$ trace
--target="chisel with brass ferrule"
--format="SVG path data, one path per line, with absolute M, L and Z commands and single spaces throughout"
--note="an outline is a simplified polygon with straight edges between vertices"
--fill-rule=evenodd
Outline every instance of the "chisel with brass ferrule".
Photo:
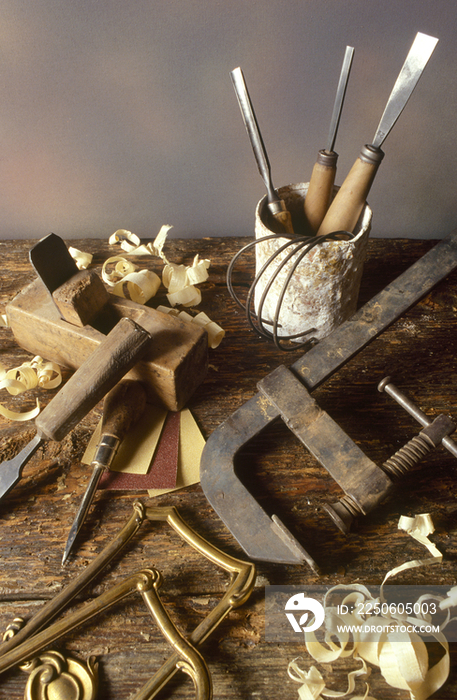
M 379 124 L 372 144 L 365 145 L 333 201 L 318 231 L 318 236 L 338 231 L 353 231 L 365 204 L 370 189 L 379 166 L 384 156 L 381 146 L 393 127 L 408 101 L 439 39 L 418 32 L 392 91 Z
M 231 72 L 231 78 L 239 104 L 243 119 L 254 153 L 260 174 L 267 189 L 267 204 L 270 211 L 286 233 L 294 233 L 290 212 L 286 208 L 284 201 L 280 199 L 273 186 L 271 175 L 271 168 L 264 144 L 253 108 L 242 70 L 238 67 Z
M 129 429 L 140 417 L 143 413 L 146 405 L 146 392 L 141 382 L 125 380 L 112 389 L 104 400 L 101 436 L 91 465 L 93 469 L 92 474 L 69 534 L 62 559 L 62 566 L 67 559 L 93 500 L 99 482 L 102 475 L 111 465 L 117 453 L 119 447 Z
M 334 151 L 334 147 L 353 59 L 354 47 L 347 46 L 345 52 L 332 114 L 328 139 L 326 148 L 319 151 L 312 173 L 304 205 L 305 215 L 309 231 L 314 234 L 318 231 L 331 202 L 337 166 L 338 154 Z

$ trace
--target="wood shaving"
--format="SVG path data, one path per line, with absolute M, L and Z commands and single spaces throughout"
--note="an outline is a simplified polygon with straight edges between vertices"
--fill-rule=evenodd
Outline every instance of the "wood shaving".
M 69 247 L 69 252 L 73 259 L 74 259 L 79 270 L 86 269 L 90 264 L 92 262 L 93 256 L 91 253 L 83 252 L 73 247 Z
M 169 261 L 164 252 L 164 248 L 168 233 L 172 226 L 163 224 L 153 243 L 143 244 L 137 235 L 125 229 L 118 229 L 109 239 L 109 245 L 118 244 L 128 254 L 158 256 L 165 263 L 162 272 L 162 282 L 167 291 L 167 299 L 171 306 L 195 307 L 201 303 L 202 295 L 196 285 L 204 283 L 208 278 L 209 259 L 202 259 L 196 254 L 191 265 L 178 264 Z M 156 294 L 160 286 L 160 281 L 155 273 L 144 270 L 137 272 L 134 265 L 121 256 L 112 256 L 103 264 L 102 279 L 113 288 L 113 293 L 124 298 L 128 292 L 131 299 L 140 303 L 145 303 Z M 217 347 L 226 333 L 221 328 L 205 316 L 194 322 L 204 327 L 208 334 L 210 347 Z M 159 310 L 164 311 L 166 307 L 161 306 Z
M 172 227 L 171 225 L 163 225 L 153 243 L 142 244 L 140 239 L 136 234 L 124 229 L 119 229 L 109 237 L 109 244 L 112 245 L 119 243 L 120 247 L 128 254 L 143 255 L 154 255 L 160 257 L 166 262 L 168 262 L 163 252 L 163 248 L 165 243 L 168 232 Z
M 203 328 L 208 333 L 208 344 L 211 349 L 217 348 L 222 341 L 225 335 L 225 331 L 216 323 L 211 320 L 203 311 L 193 317 L 185 311 L 179 311 L 176 309 L 167 307 L 160 305 L 157 310 L 177 317 L 183 321 L 196 324 Z
M 133 273 L 136 269 L 135 265 L 121 256 L 112 256 L 105 261 L 102 268 L 102 279 L 108 286 L 113 287 L 121 280 L 129 274 Z
M 414 539 L 426 547 L 432 558 L 409 561 L 393 569 L 387 573 L 383 581 L 383 585 L 387 579 L 405 570 L 442 562 L 442 555 L 433 543 L 429 540 L 428 536 L 434 532 L 434 526 L 431 518 L 429 514 L 419 514 L 413 518 L 405 516 L 400 517 L 398 525 L 398 529 L 404 530 Z
M 49 389 L 53 389 L 60 385 L 62 379 L 60 367 L 56 363 L 44 361 L 40 356 L 36 356 L 30 361 L 24 363 L 18 367 L 8 370 L 4 366 L 0 364 L 0 389 L 6 389 L 10 395 L 15 396 L 29 390 L 37 387 Z M 9 420 L 21 422 L 34 419 L 40 413 L 40 405 L 37 398 L 35 408 L 24 412 L 16 412 L 11 410 L 0 404 L 0 414 Z
M 139 304 L 144 304 L 157 293 L 161 283 L 160 279 L 157 274 L 152 271 L 146 270 L 129 273 L 120 281 L 115 284 L 112 290 L 113 294 L 124 298 L 126 297 Z
M 414 631 L 408 631 L 408 623 L 419 627 L 430 622 L 426 614 L 422 619 L 418 614 L 414 617 L 397 615 L 390 610 L 369 618 L 370 639 L 364 631 L 366 619 L 356 612 L 356 608 L 344 615 L 330 604 L 330 596 L 336 592 L 346 592 L 342 603 L 350 609 L 352 604 L 366 600 L 375 602 L 384 601 L 383 587 L 386 580 L 405 569 L 442 562 L 442 555 L 428 537 L 434 530 L 430 514 L 421 514 L 413 518 L 402 516 L 397 526 L 426 547 L 432 557 L 408 562 L 387 572 L 381 585 L 379 598 L 375 599 L 365 586 L 359 584 L 334 586 L 325 594 L 324 607 L 326 611 L 324 644 L 317 640 L 314 632 L 305 632 L 305 646 L 311 657 L 319 663 L 330 663 L 341 657 L 352 657 L 363 664 L 360 669 L 349 674 L 347 691 L 333 691 L 327 688 L 324 680 L 317 668 L 313 666 L 307 671 L 300 667 L 297 658 L 289 663 L 288 673 L 291 678 L 301 684 L 298 693 L 300 700 L 322 700 L 330 697 L 346 697 L 354 691 L 354 684 L 357 677 L 368 672 L 367 663 L 378 667 L 388 684 L 396 688 L 409 691 L 411 700 L 426 700 L 444 684 L 449 674 L 450 666 L 449 645 L 442 631 L 451 619 L 449 613 L 439 632 L 426 632 L 442 646 L 444 654 L 434 666 L 429 667 L 428 650 L 420 635 Z M 444 610 L 457 605 L 457 587 L 453 587 L 445 598 L 434 596 L 439 602 L 439 607 Z M 364 696 L 351 696 L 351 700 L 376 700 L 369 695 L 369 686 L 367 682 Z M 378 636 L 373 641 L 373 626 Z

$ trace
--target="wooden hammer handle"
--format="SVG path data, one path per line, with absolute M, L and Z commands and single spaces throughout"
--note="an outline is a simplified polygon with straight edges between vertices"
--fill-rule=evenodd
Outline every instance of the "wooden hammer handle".
M 74 427 L 137 362 L 151 340 L 149 333 L 129 318 L 122 318 L 96 349 L 78 369 L 38 417 L 35 422 L 39 434 L 42 438 L 59 441 L 69 433 Z
M 365 146 L 347 176 L 329 208 L 327 213 L 316 235 L 324 235 L 338 231 L 344 231 L 353 232 L 364 206 L 373 181 L 384 154 L 380 149 L 376 149 L 370 146 Z

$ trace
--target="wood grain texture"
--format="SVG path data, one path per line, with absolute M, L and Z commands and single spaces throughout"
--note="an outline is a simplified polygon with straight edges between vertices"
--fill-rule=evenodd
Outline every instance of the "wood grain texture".
M 100 277 L 94 270 L 89 270 L 85 269 L 80 271 L 53 292 L 52 297 L 60 312 L 63 318 L 74 325 L 83 326 L 91 323 L 109 301 L 109 294 Z
M 425 549 L 397 528 L 398 516 L 430 512 L 437 529 L 431 538 L 444 555 L 442 565 L 400 573 L 394 583 L 456 585 L 457 533 L 456 460 L 442 449 L 436 451 L 402 481 L 392 497 L 363 520 L 347 538 L 336 530 L 321 506 L 329 500 L 334 501 L 342 495 L 337 485 L 280 421 L 243 448 L 239 464 L 240 477 L 268 513 L 277 513 L 322 568 L 320 579 L 306 568 L 257 563 L 258 581 L 249 602 L 231 614 L 201 648 L 213 677 L 215 699 L 228 700 L 243 698 L 296 700 L 298 685 L 287 677 L 287 664 L 300 655 L 306 668 L 312 664 L 301 644 L 270 644 L 264 640 L 264 586 L 270 584 L 358 583 L 380 584 L 387 571 L 407 560 L 422 557 Z M 60 443 L 48 442 L 25 467 L 23 479 L 0 505 L 0 628 L 5 628 L 16 615 L 30 616 L 79 574 L 130 517 L 132 501 L 145 494 L 102 491 L 82 531 L 77 551 L 63 570 L 60 565 L 64 544 L 91 471 L 79 462 L 102 411 L 102 402 Z M 421 429 L 414 420 L 387 396 L 376 391 L 377 384 L 386 374 L 432 418 L 441 412 L 456 416 L 457 369 L 455 319 L 457 307 L 457 273 L 453 274 L 312 394 L 318 402 L 378 465 Z M 243 313 L 230 298 L 224 281 L 228 261 L 249 239 L 169 240 L 166 257 L 175 262 L 191 263 L 195 252 L 212 261 L 209 280 L 201 286 L 204 299 L 200 308 L 227 331 L 222 345 L 210 354 L 208 376 L 188 404 L 205 437 L 257 391 L 256 383 L 281 363 L 291 364 L 304 353 L 301 349 L 285 355 L 250 331 Z M 163 523 L 145 523 L 127 548 L 89 588 L 82 598 L 93 597 L 131 572 L 147 566 L 157 566 L 164 576 L 162 596 L 168 611 L 186 634 L 223 594 L 228 577 L 188 547 Z M 128 698 L 145 682 L 168 655 L 168 650 L 139 599 L 134 597 L 64 638 L 58 647 L 82 659 L 95 654 L 100 660 L 103 699 Z M 367 301 L 434 245 L 433 241 L 370 240 L 359 303 Z M 208 540 L 228 553 L 243 558 L 242 551 L 207 502 L 198 484 L 178 492 L 153 499 L 155 504 L 176 505 L 184 519 Z M 32 241 L 2 241 L 0 245 L 5 270 L 1 280 L 0 311 L 35 276 L 27 257 Z M 0 418 L 0 460 L 13 456 L 35 433 L 33 424 L 12 424 Z M 0 329 L 0 361 L 9 368 L 31 357 L 18 346 L 9 329 Z M 0 677 L 0 699 L 22 699 L 26 678 L 23 672 L 15 670 Z M 37 395 L 45 406 L 57 391 L 39 390 L 15 397 L 3 396 L 4 403 L 17 410 L 31 408 Z M 370 678 L 372 696 L 385 700 L 408 700 L 410 694 L 390 688 L 376 670 Z M 72 241 L 71 244 L 94 254 L 94 265 L 99 266 L 113 251 L 104 240 Z M 354 667 L 352 661 L 341 661 L 322 669 L 333 689 L 346 687 L 345 671 Z M 250 254 L 238 264 L 233 279 L 241 296 L 252 280 L 254 260 Z M 177 677 L 158 697 L 194 698 L 190 680 Z M 451 675 L 446 685 L 434 696 L 442 700 L 454 699 L 457 689 L 455 645 L 451 645 Z M 160 273 L 158 258 L 141 258 L 139 264 Z M 160 295 L 153 305 L 164 302 Z

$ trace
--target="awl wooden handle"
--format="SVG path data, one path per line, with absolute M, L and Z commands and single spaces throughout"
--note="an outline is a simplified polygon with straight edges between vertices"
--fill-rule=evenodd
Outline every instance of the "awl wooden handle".
M 316 162 L 314 166 L 304 204 L 305 215 L 310 234 L 316 234 L 325 216 L 330 205 L 336 173 L 336 166 L 338 154 L 333 151 L 320 150 Z
M 114 436 L 121 442 L 130 428 L 140 418 L 144 411 L 146 403 L 146 391 L 141 382 L 133 380 L 125 380 L 116 385 L 107 395 L 104 400 L 101 433 L 104 435 L 108 434 Z
M 137 362 L 151 340 L 149 333 L 129 318 L 122 318 L 96 349 L 67 382 L 38 417 L 35 422 L 39 435 L 45 439 L 62 440 L 73 428 Z
M 338 231 L 344 231 L 353 232 L 364 206 L 373 181 L 384 154 L 382 150 L 369 146 L 365 146 L 350 171 L 333 201 L 316 235 L 324 235 Z

